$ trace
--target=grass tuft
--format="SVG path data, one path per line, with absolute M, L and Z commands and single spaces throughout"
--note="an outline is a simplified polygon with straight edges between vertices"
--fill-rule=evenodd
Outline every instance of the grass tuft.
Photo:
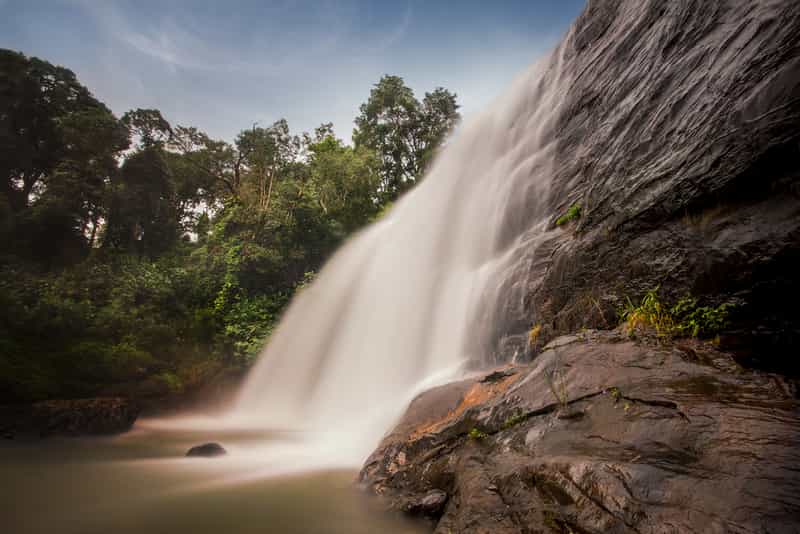
M 566 213 L 559 217 L 556 221 L 556 226 L 561 226 L 568 223 L 573 220 L 580 218 L 581 214 L 581 207 L 579 203 L 573 203 L 568 209 Z

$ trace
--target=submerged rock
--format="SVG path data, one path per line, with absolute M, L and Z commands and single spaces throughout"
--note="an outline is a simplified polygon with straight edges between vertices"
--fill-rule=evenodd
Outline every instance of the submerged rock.
M 227 454 L 227 452 L 220 443 L 212 442 L 207 443 L 192 447 L 186 454 L 187 457 L 214 457 Z
M 74 436 L 111 434 L 125 432 L 132 427 L 139 414 L 139 406 L 129 399 L 114 397 L 103 397 L 99 398 L 43 401 L 28 405 L 14 405 L 0 407 L 0 426 L 5 437 L 36 435 L 40 437 L 57 436 Z
M 419 514 L 430 504 L 437 532 L 768 532 L 796 532 L 800 527 L 800 406 L 779 376 L 745 371 L 728 355 L 698 341 L 691 360 L 669 346 L 649 346 L 621 339 L 617 333 L 600 333 L 544 351 L 532 364 L 517 367 L 500 382 L 485 382 L 481 377 L 436 388 L 417 397 L 402 420 L 367 461 L 360 474 L 361 482 L 388 501 L 391 508 Z M 565 403 L 556 397 L 547 380 L 554 365 L 564 379 L 554 386 L 566 395 Z M 572 418 L 558 417 L 566 411 L 583 415 Z

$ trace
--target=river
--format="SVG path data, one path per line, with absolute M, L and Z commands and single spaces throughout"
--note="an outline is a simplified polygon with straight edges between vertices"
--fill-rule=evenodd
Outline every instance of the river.
M 0 440 L 0 523 L 7 534 L 57 533 L 62 534 L 115 533 L 119 534 L 240 533 L 412 533 L 424 531 L 421 524 L 382 512 L 378 501 L 356 489 L 354 482 L 357 472 L 353 467 L 315 467 L 304 452 L 303 438 L 292 433 L 190 430 L 162 425 L 157 421 L 140 420 L 131 432 L 117 436 L 94 438 L 56 438 L 34 441 Z M 205 441 L 220 441 L 230 452 L 219 458 L 185 458 L 187 448 Z

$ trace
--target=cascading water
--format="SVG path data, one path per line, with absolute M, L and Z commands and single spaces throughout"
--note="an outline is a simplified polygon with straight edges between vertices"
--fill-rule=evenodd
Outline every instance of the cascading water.
M 562 54 L 559 49 L 518 78 L 508 94 L 496 101 L 485 113 L 470 122 L 443 151 L 422 183 L 397 203 L 388 216 L 347 243 L 322 270 L 314 283 L 297 295 L 248 378 L 230 418 L 269 427 L 326 431 L 326 448 L 340 460 L 355 465 L 362 461 L 414 394 L 423 386 L 452 377 L 487 345 L 485 324 L 498 321 L 497 303 L 503 298 L 515 298 L 499 288 L 523 249 L 529 252 L 543 235 L 546 224 L 545 202 L 551 173 L 554 126 L 566 80 L 561 68 Z

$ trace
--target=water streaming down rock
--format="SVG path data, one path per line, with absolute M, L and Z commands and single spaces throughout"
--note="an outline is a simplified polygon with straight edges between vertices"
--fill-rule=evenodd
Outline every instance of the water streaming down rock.
M 443 151 L 423 182 L 396 204 L 388 216 L 347 243 L 321 271 L 316 281 L 295 298 L 241 392 L 233 415 L 263 425 L 293 428 L 332 429 L 346 437 L 333 445 L 355 463 L 361 461 L 424 382 L 452 376 L 467 361 L 481 358 L 494 318 L 497 299 L 511 296 L 496 274 L 509 274 L 508 265 L 518 258 L 520 249 L 530 253 L 546 227 L 544 208 L 551 174 L 553 130 L 566 75 L 561 68 L 560 52 L 556 51 L 518 78 L 508 94 L 497 100 L 486 112 L 468 124 Z

